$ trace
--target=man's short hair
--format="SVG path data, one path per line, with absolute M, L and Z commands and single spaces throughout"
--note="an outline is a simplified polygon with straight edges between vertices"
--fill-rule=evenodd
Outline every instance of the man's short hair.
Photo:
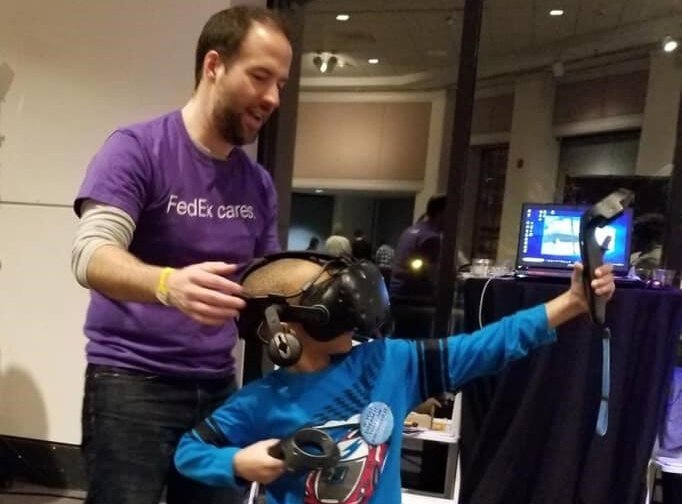
M 275 28 L 283 34 L 291 45 L 291 31 L 288 21 L 277 12 L 263 7 L 243 6 L 238 6 L 217 12 L 211 16 L 204 26 L 198 40 L 195 57 L 195 87 L 198 87 L 202 77 L 203 63 L 205 56 L 209 51 L 214 50 L 219 53 L 223 61 L 227 61 L 237 55 L 246 36 L 254 23 L 258 23 Z
M 444 212 L 445 211 L 446 201 L 447 199 L 445 195 L 434 195 L 428 200 L 426 210 L 426 214 L 430 217 L 434 217 Z

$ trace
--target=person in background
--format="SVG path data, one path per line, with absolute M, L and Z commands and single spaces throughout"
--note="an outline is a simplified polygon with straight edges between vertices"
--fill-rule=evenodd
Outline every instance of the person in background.
M 413 336 L 430 337 L 432 320 L 435 308 L 435 291 L 441 244 L 446 199 L 445 195 L 435 195 L 428 200 L 425 214 L 415 223 L 403 231 L 396 247 L 392 268 L 390 287 L 392 309 L 395 326 L 394 336 L 400 338 Z
M 654 213 L 647 213 L 634 220 L 633 227 L 632 253 L 630 259 L 632 267 L 639 269 L 651 270 L 660 267 L 662 253 L 664 232 L 665 228 L 665 219 L 662 214 Z
M 387 242 L 384 238 L 381 238 L 379 242 L 380 244 L 375 253 L 374 261 L 382 274 L 388 288 L 390 285 L 391 272 L 395 251 Z
M 352 256 L 352 250 L 350 241 L 343 235 L 342 231 L 338 230 L 328 237 L 325 243 L 324 251 L 329 254 L 337 256 L 343 255 Z
M 359 229 L 354 230 L 354 238 L 351 244 L 352 252 L 353 256 L 357 259 L 361 259 L 372 260 L 372 247 L 370 243 L 365 236 L 364 230 Z
M 240 146 L 254 141 L 263 125 L 280 104 L 280 93 L 288 78 L 292 55 L 288 26 L 278 14 L 265 8 L 241 6 L 217 12 L 205 23 L 196 48 L 194 92 L 182 109 L 114 131 L 92 160 L 73 206 L 80 220 L 72 251 L 72 265 L 77 281 L 92 293 L 85 323 L 87 365 L 82 420 L 82 444 L 87 470 L 88 489 L 86 504 L 158 504 L 165 487 L 167 504 L 222 504 L 243 502 L 235 492 L 217 489 L 183 477 L 175 470 L 172 460 L 179 436 L 226 399 L 236 388 L 231 351 L 238 337 L 234 319 L 244 304 L 238 282 L 240 265 L 280 248 L 277 234 L 276 191 L 267 170 L 250 160 Z
M 308 245 L 306 249 L 308 251 L 316 251 L 318 248 L 320 241 L 318 237 L 314 236 L 312 237 L 311 237 Z

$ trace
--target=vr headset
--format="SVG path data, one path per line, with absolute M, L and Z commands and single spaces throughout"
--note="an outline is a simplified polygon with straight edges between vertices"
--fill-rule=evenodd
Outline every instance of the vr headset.
M 242 275 L 242 283 L 255 271 L 281 259 L 298 259 L 312 262 L 321 266 L 320 272 L 304 284 L 299 291 L 285 295 L 277 293 L 245 297 L 246 307 L 240 315 L 238 322 L 240 336 L 246 338 L 255 333 L 268 348 L 268 356 L 278 366 L 290 366 L 297 361 L 301 353 L 301 345 L 293 331 L 281 321 L 300 323 L 310 336 L 319 341 L 328 341 L 345 332 L 353 331 L 363 336 L 375 336 L 390 321 L 390 303 L 384 280 L 377 266 L 368 261 L 307 251 L 292 251 L 269 255 L 252 263 Z M 289 302 L 298 297 L 297 305 Z

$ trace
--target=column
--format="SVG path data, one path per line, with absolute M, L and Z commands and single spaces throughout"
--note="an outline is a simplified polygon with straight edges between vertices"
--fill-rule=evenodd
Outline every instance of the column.
M 559 144 L 552 132 L 555 86 L 550 72 L 523 77 L 516 83 L 503 207 L 497 257 L 498 261 L 515 259 L 522 202 L 553 202 L 558 166 Z
M 636 170 L 636 175 L 659 176 L 669 176 L 671 171 L 676 139 L 678 108 L 680 100 L 681 72 L 675 65 L 675 56 L 671 54 L 661 53 L 657 51 L 651 58 L 646 100 Z

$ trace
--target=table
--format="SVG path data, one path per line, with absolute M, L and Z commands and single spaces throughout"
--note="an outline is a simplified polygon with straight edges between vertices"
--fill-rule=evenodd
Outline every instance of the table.
M 455 500 L 447 498 L 443 498 L 425 495 L 417 494 L 413 493 L 409 491 L 403 491 L 401 497 L 401 504 L 452 504 L 456 502 Z
M 460 440 L 462 463 L 461 504 L 534 503 L 570 504 L 639 503 L 643 498 L 646 468 L 664 406 L 682 319 L 682 295 L 680 291 L 630 288 L 619 288 L 607 309 L 607 322 L 613 333 L 611 356 L 611 393 L 608 434 L 602 438 L 594 433 L 600 395 L 601 365 L 601 340 L 592 334 L 592 326 L 585 316 L 559 327 L 557 344 L 536 350 L 530 357 L 514 363 L 496 377 L 475 380 L 463 388 L 462 430 Z M 549 299 L 568 288 L 568 281 L 542 280 L 495 279 L 487 286 L 481 313 L 484 324 Z M 486 279 L 470 279 L 464 283 L 465 324 L 468 331 L 478 328 L 479 300 Z
M 459 468 L 458 463 L 459 450 L 458 448 L 459 432 L 451 433 L 439 431 L 426 430 L 426 431 L 407 434 L 403 434 L 403 448 L 411 448 L 425 441 L 440 443 L 447 445 L 447 458 L 443 476 L 444 484 L 442 499 L 440 494 L 436 494 L 403 488 L 403 495 L 417 495 L 425 498 L 436 499 L 427 502 L 447 502 L 452 503 L 456 502 L 458 477 L 457 474 Z M 402 503 L 413 502 L 420 502 L 422 501 L 408 500 L 404 498 Z

